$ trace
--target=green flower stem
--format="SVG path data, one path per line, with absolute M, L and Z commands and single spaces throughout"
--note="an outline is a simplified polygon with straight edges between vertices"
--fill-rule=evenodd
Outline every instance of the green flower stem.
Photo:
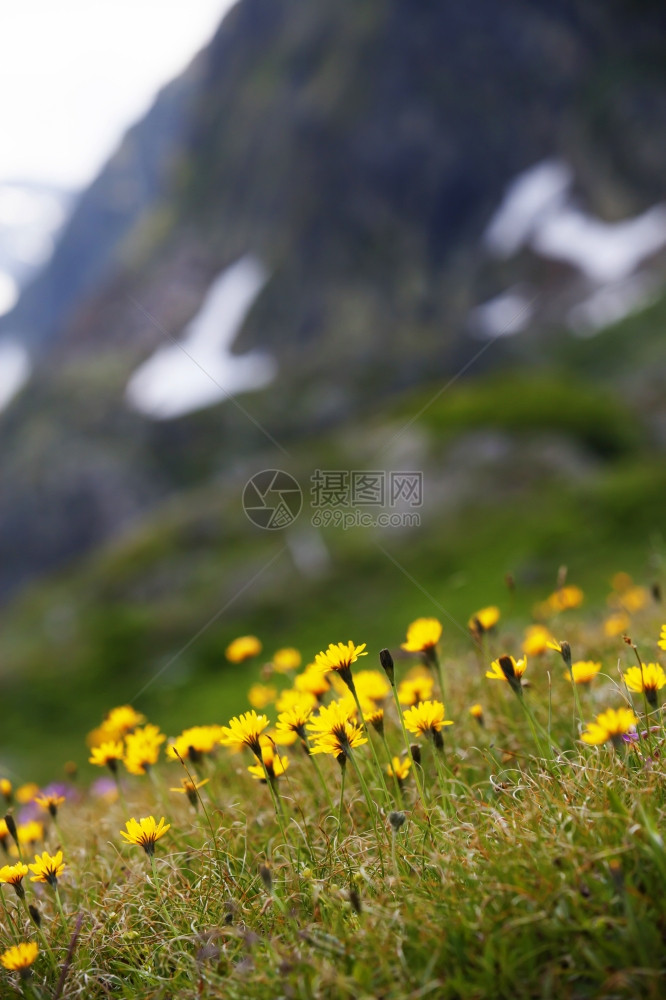
M 427 811 L 426 799 L 424 789 L 419 772 L 419 765 L 411 758 L 410 740 L 405 726 L 404 719 L 398 696 L 396 685 L 392 683 L 392 691 L 396 708 L 402 731 L 407 753 L 412 760 L 414 773 L 419 796 L 424 809 Z
M 341 777 L 340 794 L 338 814 L 338 835 L 342 828 L 342 816 L 344 804 L 344 794 L 346 770 L 346 766 L 341 768 Z
M 369 813 L 371 818 L 379 852 L 379 857 L 382 876 L 384 878 L 383 846 L 377 825 L 375 811 L 375 805 L 372 800 L 364 778 L 357 762 L 353 751 L 349 747 L 346 752 L 349 760 L 350 760 L 358 778 L 364 795 Z
M 331 812 L 335 814 L 335 807 L 329 790 L 322 773 L 317 759 L 317 755 L 312 753 L 309 742 L 306 737 L 302 742 L 307 755 L 315 771 L 327 801 Z
M 390 798 L 384 778 L 383 773 L 376 750 L 372 740 L 371 734 L 363 716 L 361 705 L 353 681 L 349 686 L 357 707 L 360 722 L 367 736 L 368 740 L 377 770 L 384 795 L 386 805 L 390 804 Z
M 404 804 L 404 798 L 399 780 L 394 772 L 393 777 L 397 801 L 402 807 Z M 389 766 L 393 771 L 392 757 L 390 749 L 387 741 L 386 736 L 383 732 L 381 737 Z

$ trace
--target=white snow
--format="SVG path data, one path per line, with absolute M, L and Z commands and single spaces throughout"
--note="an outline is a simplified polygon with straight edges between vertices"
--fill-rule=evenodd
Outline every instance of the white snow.
M 590 336 L 607 327 L 620 321 L 626 317 L 650 304 L 656 297 L 658 289 L 656 280 L 646 275 L 636 275 L 618 282 L 606 285 L 593 293 L 586 299 L 572 308 L 567 315 L 567 323 L 575 333 L 582 337 Z
M 248 254 L 223 271 L 210 286 L 199 311 L 185 329 L 180 342 L 161 347 L 132 374 L 125 393 L 131 407 L 154 419 L 168 419 L 211 406 L 233 395 L 263 387 L 274 379 L 278 368 L 274 359 L 268 352 L 256 350 L 240 356 L 232 354 L 230 349 L 251 307 L 268 278 L 265 268 L 255 256 Z
M 666 246 L 666 204 L 659 204 L 634 217 L 615 222 L 605 222 L 587 213 L 574 203 L 571 192 L 573 177 L 571 169 L 563 161 L 550 159 L 534 165 L 512 181 L 484 233 L 482 242 L 493 256 L 505 259 L 512 256 L 525 246 L 542 257 L 570 264 L 585 280 L 589 287 L 589 296 L 569 311 L 568 320 L 573 330 L 582 335 L 589 335 L 645 306 L 653 296 L 653 284 L 648 275 L 637 273 L 646 260 Z M 519 332 L 527 324 L 511 320 L 511 316 L 519 311 L 515 290 L 510 290 L 471 311 L 470 320 L 472 327 L 483 336 L 494 337 Z
M 0 316 L 10 311 L 15 304 L 18 298 L 18 284 L 10 274 L 4 270 L 0 270 Z
M 593 282 L 601 283 L 616 282 L 629 277 L 644 260 L 666 246 L 666 207 L 658 204 L 637 217 L 614 223 L 607 223 L 589 216 L 574 208 L 566 207 L 548 214 L 535 229 L 531 242 L 534 250 L 543 256 L 568 262 Z
M 0 344 L 0 412 L 2 412 L 27 381 L 31 370 L 30 358 L 25 348 L 17 342 L 12 340 L 2 340 Z
M 550 213 L 556 212 L 565 204 L 566 196 L 573 179 L 572 171 L 560 160 L 546 160 L 525 171 L 511 182 L 498 208 L 487 227 L 483 239 L 489 251 L 495 256 L 507 258 L 515 254 L 529 240 L 540 221 Z
M 514 335 L 526 328 L 533 314 L 533 304 L 519 288 L 512 288 L 471 310 L 469 318 L 470 327 L 477 336 L 488 339 Z

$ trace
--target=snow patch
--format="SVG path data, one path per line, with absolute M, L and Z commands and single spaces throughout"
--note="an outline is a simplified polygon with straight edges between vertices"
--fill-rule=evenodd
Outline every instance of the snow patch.
M 500 337 L 513 335 L 525 329 L 533 314 L 533 306 L 531 300 L 521 291 L 517 288 L 512 288 L 471 310 L 469 318 L 470 326 L 475 335 L 485 339 L 494 339 Z
M 26 383 L 29 377 L 31 369 L 30 357 L 26 349 L 20 344 L 13 340 L 2 340 L 0 344 L 0 413 L 6 408 L 14 397 Z
M 252 305 L 267 281 L 268 275 L 262 263 L 253 255 L 246 255 L 222 272 L 210 286 L 199 311 L 185 329 L 179 344 L 161 347 L 132 374 L 127 387 L 126 398 L 132 408 L 154 419 L 169 419 L 214 405 L 233 395 L 264 387 L 276 377 L 277 366 L 273 357 L 265 351 L 253 351 L 241 356 L 232 354 L 230 349 Z

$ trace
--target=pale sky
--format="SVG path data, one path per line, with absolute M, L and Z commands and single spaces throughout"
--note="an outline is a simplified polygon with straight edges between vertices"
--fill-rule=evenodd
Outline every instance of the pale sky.
M 92 179 L 117 144 L 123 132 L 147 110 L 160 87 L 180 72 L 211 36 L 234 0 L 0 0 L 0 183 L 7 180 L 51 182 L 66 187 L 78 188 Z

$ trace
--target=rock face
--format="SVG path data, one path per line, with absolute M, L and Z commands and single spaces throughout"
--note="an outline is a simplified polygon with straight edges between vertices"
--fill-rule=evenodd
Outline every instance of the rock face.
M 20 337 L 33 353 L 34 377 L 0 419 L 0 595 L 108 539 L 131 519 L 182 488 L 223 474 L 237 456 L 303 435 L 368 409 L 403 387 L 460 371 L 480 350 L 469 334 L 470 312 L 522 282 L 535 302 L 526 332 L 483 353 L 472 372 L 501 364 L 529 364 L 543 357 L 542 329 L 593 290 L 566 260 L 548 260 L 527 246 L 508 260 L 492 256 L 482 236 L 510 181 L 538 162 L 555 158 L 572 171 L 572 195 L 598 218 L 613 221 L 648 210 L 663 196 L 666 154 L 662 137 L 666 100 L 666 13 L 660 4 L 596 3 L 476 0 L 463 4 L 411 0 L 240 0 L 206 51 L 160 98 L 80 201 L 51 261 L 0 327 Z M 236 351 L 266 350 L 277 363 L 278 377 L 247 400 L 253 423 L 228 404 L 160 424 L 128 408 L 125 393 L 131 374 L 157 349 L 181 337 L 219 272 L 247 254 L 255 254 L 270 275 L 236 339 Z

